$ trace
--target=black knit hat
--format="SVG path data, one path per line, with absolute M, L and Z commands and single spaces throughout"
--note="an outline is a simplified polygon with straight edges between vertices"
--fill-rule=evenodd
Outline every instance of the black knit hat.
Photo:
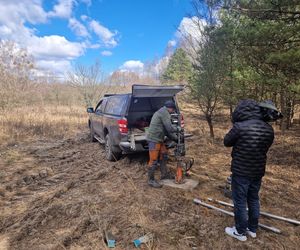
M 165 102 L 164 106 L 168 108 L 171 108 L 176 109 L 176 106 L 174 102 L 170 100 L 169 100 Z

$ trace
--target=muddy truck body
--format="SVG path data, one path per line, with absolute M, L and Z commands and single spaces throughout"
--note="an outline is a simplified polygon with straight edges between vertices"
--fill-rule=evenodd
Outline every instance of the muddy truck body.
M 154 113 L 163 106 L 166 101 L 173 100 L 176 104 L 176 113 L 180 115 L 180 112 L 176 100 L 176 94 L 183 90 L 183 86 L 159 86 L 137 85 L 132 85 L 132 93 L 126 94 L 105 95 L 99 102 L 95 108 L 88 108 L 89 118 L 88 124 L 89 124 L 91 140 L 94 141 L 98 141 L 105 145 L 106 158 L 111 161 L 116 161 L 124 154 L 147 151 L 148 149 L 148 144 L 146 138 L 146 133 Z M 183 128 L 183 118 L 181 114 L 179 123 Z

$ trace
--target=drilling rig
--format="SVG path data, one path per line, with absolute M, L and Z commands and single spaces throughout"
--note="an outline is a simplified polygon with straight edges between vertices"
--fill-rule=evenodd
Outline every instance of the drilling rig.
M 177 142 L 175 146 L 174 153 L 177 164 L 176 170 L 175 181 L 176 184 L 182 184 L 185 182 L 184 178 L 189 176 L 189 171 L 192 167 L 194 163 L 194 158 L 186 157 L 185 140 L 185 136 L 184 131 L 180 124 L 181 122 L 181 114 L 171 114 L 171 118 L 172 124 L 176 126 L 177 128 L 177 133 L 176 131 L 177 137 Z

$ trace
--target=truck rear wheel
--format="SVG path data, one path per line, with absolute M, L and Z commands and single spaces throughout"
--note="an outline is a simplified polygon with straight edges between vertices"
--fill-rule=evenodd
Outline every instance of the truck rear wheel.
M 112 143 L 111 139 L 108 133 L 105 138 L 105 155 L 107 160 L 112 161 L 116 161 L 120 159 L 121 157 L 121 153 L 123 153 L 119 150 L 115 150 L 117 149 L 112 145 Z

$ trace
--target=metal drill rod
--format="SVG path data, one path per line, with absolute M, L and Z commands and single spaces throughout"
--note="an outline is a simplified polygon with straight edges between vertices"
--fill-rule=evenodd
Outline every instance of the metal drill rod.
M 205 207 L 210 208 L 223 213 L 231 216 L 234 217 L 234 213 L 211 205 L 201 201 L 202 200 L 197 199 L 193 199 L 194 203 L 201 205 Z M 276 233 L 280 234 L 281 232 L 282 231 L 274 227 L 265 225 L 260 223 L 257 225 L 262 228 L 273 232 Z
M 260 214 L 264 216 L 272 218 L 283 221 L 291 223 L 296 225 L 300 225 L 300 221 L 299 221 L 292 219 L 287 218 L 280 216 L 274 215 L 266 212 L 260 211 Z M 234 207 L 234 205 L 233 204 L 222 201 L 217 200 L 210 198 L 208 198 L 209 201 L 218 203 L 225 206 Z

